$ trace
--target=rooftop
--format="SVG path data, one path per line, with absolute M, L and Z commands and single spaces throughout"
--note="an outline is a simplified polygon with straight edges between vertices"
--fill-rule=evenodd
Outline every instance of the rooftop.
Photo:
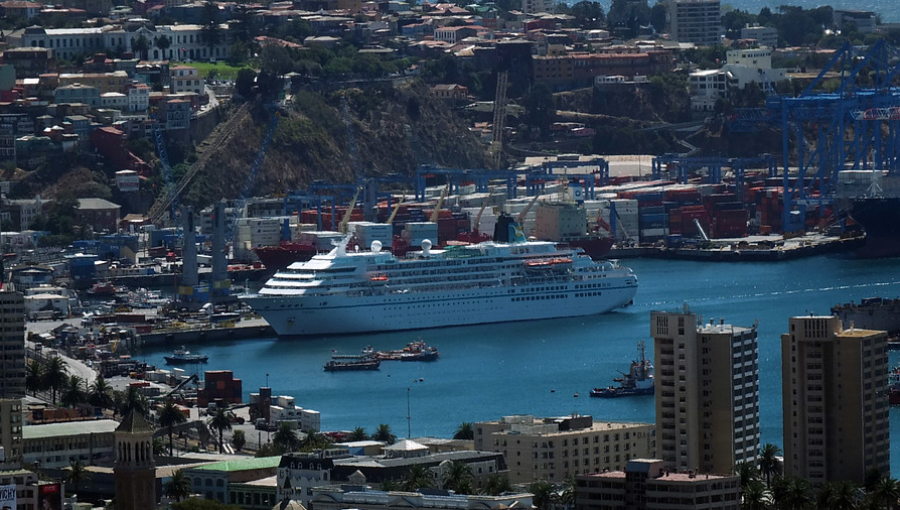
M 277 468 L 281 460 L 281 456 L 269 456 L 271 457 L 252 458 L 248 458 L 236 460 L 230 460 L 193 468 L 195 470 L 232 472 L 271 468 Z
M 22 428 L 23 438 L 29 440 L 70 436 L 90 434 L 113 433 L 120 424 L 113 420 L 94 420 L 92 421 L 81 421 L 58 423 L 35 425 L 29 425 Z

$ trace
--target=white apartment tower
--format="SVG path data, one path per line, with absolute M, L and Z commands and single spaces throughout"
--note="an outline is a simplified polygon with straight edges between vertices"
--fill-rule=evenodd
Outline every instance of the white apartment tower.
M 784 436 L 784 475 L 805 478 L 816 486 L 835 480 L 850 480 L 862 484 L 866 472 L 874 467 L 884 474 L 890 473 L 890 441 L 887 332 L 852 328 L 852 323 L 845 330 L 840 319 L 834 316 L 806 316 L 790 318 L 788 333 L 782 335 L 782 373 Z
M 685 306 L 684 313 L 651 312 L 651 335 L 654 339 L 656 396 L 657 451 L 668 469 L 713 474 L 733 473 L 734 466 L 743 462 L 756 463 L 759 450 L 759 401 L 757 329 L 710 322 L 704 326 Z
M 666 3 L 669 33 L 672 38 L 680 42 L 689 42 L 699 45 L 710 45 L 721 43 L 721 37 L 723 33 L 723 28 L 721 24 L 721 5 L 720 0 L 668 0 Z

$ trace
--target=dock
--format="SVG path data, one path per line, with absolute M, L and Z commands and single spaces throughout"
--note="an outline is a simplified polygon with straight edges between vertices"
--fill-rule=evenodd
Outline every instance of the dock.
M 620 248 L 614 247 L 606 257 L 615 259 L 636 258 L 651 258 L 723 262 L 761 262 L 790 260 L 829 253 L 836 253 L 855 250 L 864 244 L 864 237 L 845 238 L 815 234 L 785 240 L 782 236 L 754 236 L 749 238 L 716 240 L 707 246 L 699 245 L 674 248 L 663 246 L 645 246 Z
M 211 324 L 205 323 L 200 325 L 177 328 L 156 329 L 150 332 L 136 335 L 136 344 L 141 347 L 146 346 L 176 346 L 200 342 L 257 338 L 276 335 L 275 331 L 268 324 L 264 319 L 258 318 L 240 320 L 232 325 Z

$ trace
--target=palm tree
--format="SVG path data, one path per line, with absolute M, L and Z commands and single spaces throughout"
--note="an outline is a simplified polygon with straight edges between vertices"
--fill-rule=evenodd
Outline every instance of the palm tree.
M 224 444 L 223 440 L 224 430 L 231 430 L 232 427 L 229 419 L 225 412 L 225 409 L 221 407 L 217 409 L 216 413 L 210 421 L 210 425 L 219 431 L 219 452 L 223 454 L 224 448 Z
M 235 430 L 232 435 L 232 444 L 236 451 L 240 452 L 247 441 L 243 430 Z
M 781 474 L 782 470 L 782 461 L 778 458 L 782 456 L 782 450 L 776 445 L 771 443 L 767 443 L 762 448 L 759 461 L 761 473 L 766 477 L 766 486 L 771 488 L 771 480 L 772 476 L 777 476 Z
M 353 441 L 361 441 L 368 440 L 369 436 L 363 427 L 357 426 L 351 433 L 348 437 L 348 440 Z
M 742 462 L 735 467 L 735 474 L 740 475 L 741 487 L 744 488 L 752 481 L 758 479 L 759 473 L 755 465 L 749 462 Z
M 169 455 L 173 456 L 173 430 L 174 426 L 186 422 L 187 418 L 178 406 L 173 400 L 167 400 L 158 412 L 158 420 L 160 425 L 166 428 L 169 439 Z
M 175 499 L 176 502 L 180 502 L 183 499 L 190 497 L 191 493 L 191 487 L 189 478 L 184 474 L 182 470 L 177 470 L 172 475 L 168 482 L 164 486 L 164 492 L 167 497 Z
M 414 492 L 421 488 L 434 488 L 434 479 L 433 472 L 427 467 L 421 464 L 414 464 L 407 472 L 406 477 L 402 484 L 403 491 Z
M 290 423 L 284 421 L 279 423 L 278 429 L 273 436 L 272 442 L 286 452 L 294 451 L 300 447 L 300 441 L 295 431 L 291 427 Z
M 474 428 L 472 422 L 462 422 L 458 427 L 452 439 L 473 440 L 474 438 Z
M 43 367 L 41 363 L 35 360 L 30 360 L 26 366 L 26 375 L 25 382 L 27 390 L 32 392 L 32 396 L 36 396 L 37 391 L 42 391 L 47 388 L 44 387 Z
M 147 60 L 148 52 L 151 46 L 151 42 L 142 34 L 136 38 L 132 39 L 131 42 L 132 50 L 136 53 L 139 58 L 143 60 Z
M 89 389 L 88 402 L 92 405 L 104 409 L 109 409 L 114 407 L 114 401 L 112 394 L 113 389 L 101 375 L 90 385 Z
M 872 484 L 867 492 L 867 498 L 870 508 L 890 510 L 900 507 L 900 481 L 889 477 L 882 476 Z
M 861 498 L 861 490 L 854 483 L 844 480 L 827 483 L 822 487 L 817 497 L 816 506 L 817 510 L 856 510 L 860 508 Z
M 83 379 L 76 375 L 71 375 L 67 380 L 62 389 L 61 402 L 64 407 L 74 407 L 87 401 L 87 393 Z
M 154 457 L 160 457 L 165 455 L 166 449 L 165 444 L 163 439 L 159 437 L 154 437 L 152 443 L 152 449 Z
M 536 507 L 541 510 L 549 510 L 553 502 L 555 494 L 555 489 L 554 485 L 546 481 L 539 481 L 530 485 L 528 491 L 533 494 L 533 502 Z
M 489 475 L 485 481 L 482 491 L 483 494 L 493 496 L 497 496 L 505 492 L 508 492 L 512 490 L 512 486 L 508 478 L 494 472 L 493 474 Z
M 65 482 L 72 484 L 72 493 L 77 493 L 78 489 L 79 483 L 89 480 L 91 477 L 91 473 L 87 470 L 85 465 L 79 460 L 70 461 L 69 469 L 64 478 Z
M 66 373 L 67 364 L 59 355 L 51 358 L 43 365 L 42 378 L 42 384 L 52 391 L 52 402 L 56 405 L 56 394 L 67 381 L 68 377 Z
M 475 491 L 473 486 L 474 478 L 472 468 L 466 463 L 460 460 L 456 460 L 449 464 L 449 468 L 445 474 L 443 484 L 443 489 L 448 490 L 452 490 L 459 494 L 470 494 Z
M 398 438 L 392 433 L 388 424 L 379 424 L 379 425 L 376 431 L 372 436 L 372 440 L 380 441 L 384 442 L 388 444 L 394 444 Z
M 117 393 L 118 403 L 118 411 L 121 416 L 126 416 L 129 412 L 134 411 L 145 417 L 148 417 L 149 406 L 146 397 L 140 389 L 130 385 L 123 394 L 122 392 Z
M 742 510 L 769 510 L 770 496 L 762 482 L 754 479 L 749 482 L 747 486 L 743 489 L 741 497 L 741 506 Z
M 813 507 L 814 502 L 810 492 L 812 488 L 810 484 L 807 480 L 796 477 L 777 477 L 772 483 L 770 491 L 773 505 L 780 510 L 807 510 Z
M 162 59 L 166 59 L 165 55 L 165 51 L 171 46 L 171 40 L 168 36 L 162 35 L 155 41 L 156 46 L 162 51 Z

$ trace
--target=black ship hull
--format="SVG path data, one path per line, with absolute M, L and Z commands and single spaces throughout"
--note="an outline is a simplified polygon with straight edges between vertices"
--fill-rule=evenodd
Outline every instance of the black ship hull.
M 900 257 L 900 197 L 896 198 L 860 198 L 851 201 L 849 205 L 849 213 L 853 220 L 862 226 L 866 233 L 866 243 L 857 252 L 858 256 L 865 258 L 877 258 Z

